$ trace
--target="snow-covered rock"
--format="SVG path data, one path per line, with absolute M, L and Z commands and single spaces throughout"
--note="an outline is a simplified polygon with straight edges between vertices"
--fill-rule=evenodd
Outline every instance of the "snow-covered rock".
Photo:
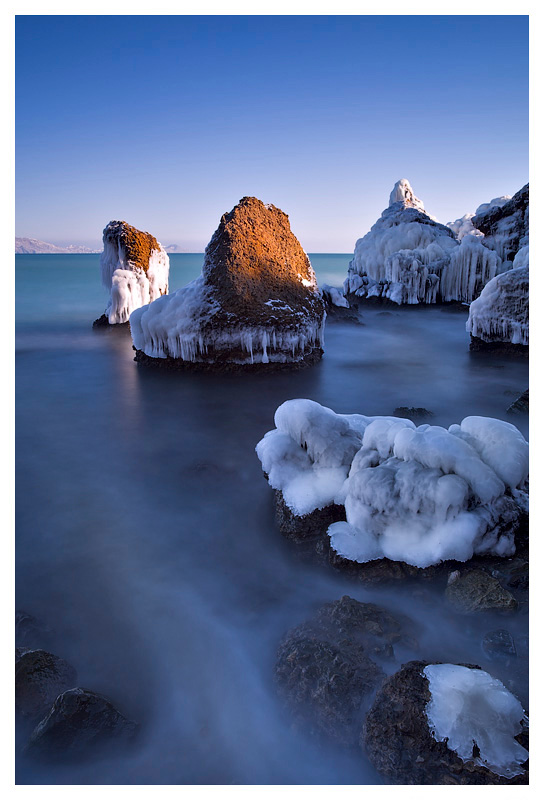
M 488 207 L 480 206 L 472 220 L 473 226 L 484 234 L 482 242 L 485 246 L 497 253 L 501 263 L 499 271 L 503 272 L 512 267 L 515 257 L 519 250 L 529 244 L 529 184 L 525 184 L 512 198 L 500 198 L 491 202 Z
M 148 304 L 168 292 L 169 264 L 168 255 L 157 240 L 149 233 L 140 231 L 124 221 L 111 221 L 103 231 L 103 243 L 104 247 L 100 260 L 102 282 L 106 289 L 110 290 L 110 298 L 104 316 L 96 321 L 95 325 L 110 324 L 120 324 L 128 322 L 130 315 L 135 309 Z
M 390 197 L 390 203 L 367 235 L 357 241 L 353 259 L 350 263 L 344 289 L 346 295 L 353 294 L 357 297 L 386 299 L 399 304 L 411 304 L 456 301 L 469 302 L 477 296 L 486 282 L 496 274 L 498 263 L 497 255 L 482 245 L 477 236 L 464 236 L 461 245 L 451 228 L 441 224 L 425 212 L 422 202 L 414 194 L 408 181 L 402 180 L 396 184 Z
M 474 213 L 467 213 L 460 218 L 452 222 L 448 222 L 447 225 L 454 233 L 459 242 L 468 234 L 480 237 L 485 235 L 473 225 L 473 218 L 478 215 L 483 214 L 493 208 L 501 207 L 511 200 L 511 196 L 508 195 L 495 198 L 488 203 L 481 204 Z
M 466 328 L 471 335 L 471 349 L 488 349 L 503 345 L 525 347 L 529 344 L 529 282 L 528 249 L 524 247 L 516 256 L 517 263 L 526 263 L 526 266 L 520 266 L 498 275 L 485 286 L 480 296 L 471 303 Z
M 446 742 L 449 749 L 455 751 L 464 762 L 474 761 L 498 775 L 509 778 L 523 773 L 522 764 L 528 759 L 528 752 L 514 737 L 522 733 L 522 723 L 526 718 L 524 710 L 517 698 L 498 680 L 482 670 L 451 664 L 432 664 L 424 668 L 423 672 L 428 681 L 431 698 L 426 708 L 427 719 L 433 738 L 439 742 Z M 474 756 L 474 744 L 479 752 Z
M 312 363 L 322 356 L 325 310 L 310 261 L 290 228 L 288 216 L 278 208 L 246 196 L 231 212 L 225 214 L 206 249 L 202 275 L 187 286 L 134 312 L 130 320 L 133 341 L 137 351 L 136 360 L 176 367 L 199 364 L 214 368 L 235 364 L 239 365 Z
M 362 743 L 371 762 L 391 783 L 409 785 L 514 785 L 527 783 L 528 721 L 521 703 L 499 680 L 473 665 L 413 661 L 404 664 L 398 672 L 387 678 L 378 692 L 364 723 Z
M 275 413 L 276 429 L 267 433 L 257 446 L 256 451 L 271 486 L 281 492 L 285 503 L 294 515 L 302 517 L 333 504 L 345 506 L 346 520 L 333 523 L 328 529 L 332 550 L 344 559 L 359 563 L 385 558 L 423 568 L 450 559 L 467 562 L 474 554 L 491 553 L 501 556 L 511 555 L 515 551 L 514 534 L 528 471 L 528 445 L 518 429 L 508 423 L 490 418 L 468 417 L 448 429 L 423 423 L 418 427 L 410 420 L 393 417 L 369 417 L 361 415 L 341 415 L 310 400 L 290 400 L 281 405 Z

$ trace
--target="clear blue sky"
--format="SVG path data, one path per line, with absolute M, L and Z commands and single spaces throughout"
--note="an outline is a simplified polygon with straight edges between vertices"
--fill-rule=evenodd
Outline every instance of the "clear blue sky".
M 177 243 L 187 250 L 202 251 L 221 218 L 245 194 L 277 205 L 290 215 L 292 229 L 308 252 L 349 252 L 385 208 L 394 181 L 406 176 L 430 213 L 446 223 L 498 195 L 515 193 L 528 179 L 528 17 L 524 16 L 222 16 L 18 16 L 16 26 L 16 93 L 17 201 L 16 234 L 59 243 L 99 244 L 103 227 L 110 219 L 121 218 L 152 233 L 165 245 Z

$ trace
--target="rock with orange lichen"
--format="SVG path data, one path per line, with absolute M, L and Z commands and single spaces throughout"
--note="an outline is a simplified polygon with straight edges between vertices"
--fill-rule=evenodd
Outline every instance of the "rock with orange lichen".
M 105 228 L 103 234 L 104 249 L 100 260 L 103 285 L 110 290 L 110 299 L 104 315 L 94 323 L 94 327 L 126 323 L 135 309 L 148 304 L 168 292 L 169 258 L 161 244 L 149 233 L 140 231 L 124 221 L 112 221 Z
M 288 216 L 274 205 L 266 205 L 256 198 L 246 197 L 230 212 L 225 214 L 206 249 L 202 275 L 186 287 L 133 313 L 130 320 L 137 361 L 178 368 L 191 367 L 209 368 L 265 365 L 269 368 L 284 365 L 315 363 L 322 355 L 325 312 L 323 302 L 310 261 L 290 228 Z

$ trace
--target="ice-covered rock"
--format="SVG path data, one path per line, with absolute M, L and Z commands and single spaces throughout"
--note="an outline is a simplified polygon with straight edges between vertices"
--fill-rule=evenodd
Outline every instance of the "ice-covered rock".
M 526 348 L 529 343 L 529 272 L 527 251 L 523 250 L 519 252 L 521 262 L 527 260 L 527 265 L 515 268 L 496 276 L 484 288 L 480 296 L 471 303 L 466 328 L 471 335 L 471 349 L 494 349 L 513 345 L 521 349 Z
M 281 405 L 275 413 L 276 429 L 267 433 L 257 446 L 256 451 L 271 486 L 282 493 L 283 500 L 294 515 L 303 517 L 331 505 L 345 505 L 346 520 L 333 523 L 329 528 L 331 548 L 343 559 L 360 563 L 386 558 L 422 568 L 448 560 L 466 561 L 476 554 L 489 553 L 504 556 L 513 554 L 515 527 L 523 509 L 524 488 L 528 473 L 528 444 L 516 427 L 503 421 L 480 417 L 467 417 L 459 424 L 446 428 L 424 424 L 418 427 L 409 419 L 338 414 L 310 400 L 290 400 Z
M 497 253 L 501 263 L 500 270 L 502 272 L 512 267 L 516 255 L 520 249 L 529 244 L 529 184 L 525 184 L 512 198 L 499 198 L 487 206 L 480 206 L 472 220 L 473 226 L 484 234 L 483 244 Z
M 231 212 L 225 214 L 206 249 L 202 275 L 187 286 L 134 312 L 129 320 L 136 353 L 136 360 L 176 367 L 208 365 L 214 368 L 235 364 L 239 365 L 312 363 L 322 356 L 325 310 L 310 261 L 290 228 L 288 216 L 278 208 L 246 196 Z
M 104 248 L 100 258 L 102 282 L 106 289 L 110 290 L 110 299 L 104 315 L 94 325 L 127 323 L 133 310 L 148 304 L 168 292 L 169 260 L 167 253 L 157 240 L 149 233 L 140 231 L 124 221 L 111 221 L 103 231 L 103 242 Z
M 515 696 L 498 680 L 474 665 L 460 665 L 414 661 L 406 664 L 383 683 L 365 720 L 361 742 L 371 762 L 391 783 L 417 785 L 527 784 L 527 719 L 523 708 Z
M 484 237 L 483 232 L 474 227 L 473 220 L 475 216 L 485 213 L 493 208 L 501 207 L 511 200 L 511 196 L 508 195 L 495 198 L 488 203 L 481 204 L 474 213 L 467 213 L 460 218 L 452 222 L 448 222 L 447 225 L 454 233 L 459 242 L 468 234 L 479 237 Z
M 344 287 L 345 294 L 368 299 L 376 298 L 400 304 L 436 303 L 454 301 L 469 302 L 477 297 L 482 288 L 496 273 L 499 261 L 496 254 L 483 246 L 478 236 L 463 236 L 461 244 L 450 227 L 441 224 L 425 212 L 422 201 L 415 197 L 409 183 L 404 180 L 396 184 L 390 198 L 390 205 L 367 234 L 357 241 L 353 259 L 350 263 Z

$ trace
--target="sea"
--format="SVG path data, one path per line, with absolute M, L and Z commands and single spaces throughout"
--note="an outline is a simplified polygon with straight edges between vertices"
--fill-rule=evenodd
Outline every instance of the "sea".
M 38 617 L 49 629 L 49 649 L 75 666 L 78 685 L 107 695 L 124 714 L 141 725 L 138 741 L 126 752 L 84 762 L 37 764 L 21 753 L 28 731 L 18 730 L 16 779 L 19 784 L 335 784 L 379 785 L 384 782 L 358 746 L 348 749 L 314 738 L 297 726 L 278 698 L 273 672 L 278 643 L 290 628 L 308 619 L 321 605 L 346 595 L 410 615 L 420 630 L 412 652 L 399 653 L 387 668 L 391 673 L 410 658 L 480 664 L 502 680 L 527 704 L 527 608 L 512 617 L 461 617 L 446 606 L 441 589 L 403 584 L 369 588 L 332 569 L 303 560 L 275 526 L 273 497 L 255 453 L 255 445 L 273 425 L 274 410 L 287 399 L 310 398 L 341 413 L 391 415 L 398 406 L 424 407 L 434 413 L 433 423 L 447 426 L 473 414 L 513 421 L 527 437 L 528 417 L 511 418 L 506 409 L 528 385 L 527 360 L 470 354 L 465 324 L 468 310 L 448 307 L 370 307 L 362 312 L 361 323 L 327 321 L 324 357 L 318 365 L 300 371 L 260 374 L 165 373 L 135 364 L 129 330 L 92 330 L 92 322 L 104 312 L 108 294 L 100 284 L 99 255 L 17 255 L 16 260 L 16 607 Z M 510 630 L 519 652 L 513 668 L 489 661 L 480 644 L 490 626 Z M 309 254 L 320 284 L 342 285 L 351 256 L 347 254 Z M 172 254 L 169 291 L 179 288 L 200 274 L 203 254 Z

